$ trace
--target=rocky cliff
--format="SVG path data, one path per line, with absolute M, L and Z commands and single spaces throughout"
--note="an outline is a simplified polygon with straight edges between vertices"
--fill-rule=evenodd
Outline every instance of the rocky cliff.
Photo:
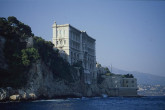
M 7 86 L 0 87 L 0 101 L 13 100 L 11 101 L 26 100 L 31 100 L 43 98 L 47 99 L 54 98 L 60 98 L 73 97 L 77 97 L 88 96 L 86 97 L 98 96 L 100 91 L 96 83 L 91 85 L 86 84 L 84 83 L 84 79 L 81 77 L 84 75 L 78 76 L 79 75 L 75 73 L 77 71 L 72 71 L 72 73 L 70 74 L 73 80 L 74 81 L 69 81 L 63 78 L 56 76 L 55 78 L 54 74 L 47 63 L 46 65 L 42 58 L 41 58 L 31 64 L 26 71 L 23 71 L 24 74 L 21 75 L 26 75 L 26 78 L 21 80 L 27 80 L 25 85 L 24 85 L 20 87 L 10 87 L 10 84 Z M 6 40 L 4 36 L 0 36 L 0 69 L 8 72 L 9 68 L 10 70 L 8 63 L 7 65 L 7 60 L 4 53 Z M 4 72 L 5 71 L 1 71 L 0 75 L 5 78 L 11 77 L 9 76 L 11 75 L 4 77 L 3 75 L 7 74 L 2 72 Z M 15 74 L 14 78 L 19 78 L 21 74 L 16 75 Z M 57 68 L 56 66 L 53 68 Z M 20 77 L 23 78 L 25 77 Z M 11 79 L 14 80 L 16 79 Z
M 88 96 L 86 97 L 98 96 L 99 94 L 99 90 L 97 86 L 97 84 L 92 85 L 88 85 L 84 84 L 81 80 L 78 80 L 72 83 L 65 80 L 64 79 L 56 78 L 53 77 L 53 74 L 45 64 L 40 60 L 39 60 L 35 63 L 33 63 L 28 73 L 28 80 L 27 85 L 26 85 L 23 87 L 18 89 L 10 88 L 12 87 L 2 88 L 0 90 L 0 99 L 1 101 L 6 100 L 11 100 L 15 101 L 22 100 L 30 100 L 43 98 L 47 99 L 54 98 L 60 98 L 73 97 L 77 97 Z

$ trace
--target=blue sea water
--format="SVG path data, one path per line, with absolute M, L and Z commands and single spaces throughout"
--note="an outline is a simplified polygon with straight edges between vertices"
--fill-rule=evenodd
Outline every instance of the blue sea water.
M 90 98 L 76 98 L 64 99 L 46 100 L 40 100 L 29 102 L 10 102 L 0 103 L 0 110 L 165 110 L 165 97 L 160 96 L 158 97 L 145 97 L 137 98 L 117 97 L 99 98 L 100 97 Z

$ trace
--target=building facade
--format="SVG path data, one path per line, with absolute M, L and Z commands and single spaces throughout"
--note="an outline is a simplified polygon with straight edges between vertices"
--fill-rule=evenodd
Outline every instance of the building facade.
M 95 42 L 96 40 L 89 36 L 85 31 L 81 31 L 77 29 L 69 24 L 59 25 L 56 24 L 56 21 L 53 25 L 53 38 L 52 40 L 55 47 L 56 48 L 60 50 L 61 50 L 67 54 L 66 59 L 71 65 L 79 61 L 82 61 L 82 64 L 84 68 L 84 75 L 85 83 L 89 83 L 88 84 L 92 83 L 92 80 L 97 78 L 96 69 L 96 61 L 95 46 Z
M 135 78 L 124 78 L 120 75 L 113 75 L 109 76 L 103 75 L 102 76 L 105 80 L 104 79 L 103 86 L 104 88 L 108 88 L 109 94 L 107 95 L 112 96 L 137 96 L 137 89 L 138 91 L 137 84 L 137 79 Z

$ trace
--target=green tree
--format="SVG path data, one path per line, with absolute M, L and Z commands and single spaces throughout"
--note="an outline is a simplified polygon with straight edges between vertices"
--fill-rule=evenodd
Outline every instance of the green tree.
M 6 18 L 1 17 L 0 20 L 0 35 L 6 36 L 7 35 L 11 33 L 11 29 L 12 29 L 7 20 L 6 19 Z
M 125 78 L 134 78 L 134 76 L 133 75 L 128 73 L 128 74 L 122 76 Z
M 37 50 L 34 48 L 26 48 L 28 49 L 24 49 L 20 52 L 22 52 L 22 64 L 26 66 L 28 66 L 33 62 L 34 62 L 39 59 L 39 55 L 38 50 Z
M 105 69 L 107 73 L 111 73 L 108 67 L 105 67 Z

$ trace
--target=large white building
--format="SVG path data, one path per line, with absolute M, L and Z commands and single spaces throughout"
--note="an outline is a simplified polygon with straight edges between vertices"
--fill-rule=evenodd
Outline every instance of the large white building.
M 79 30 L 69 24 L 59 25 L 56 24 L 56 22 L 54 22 L 53 27 L 53 39 L 52 39 L 54 46 L 60 50 L 62 50 L 67 54 L 66 59 L 71 65 L 79 61 L 83 61 L 82 62 L 84 69 L 84 75 L 85 83 L 89 83 L 88 84 L 92 83 L 93 80 L 97 78 L 96 67 L 96 61 L 95 46 L 95 42 L 96 40 L 89 36 L 86 32 L 82 31 Z

